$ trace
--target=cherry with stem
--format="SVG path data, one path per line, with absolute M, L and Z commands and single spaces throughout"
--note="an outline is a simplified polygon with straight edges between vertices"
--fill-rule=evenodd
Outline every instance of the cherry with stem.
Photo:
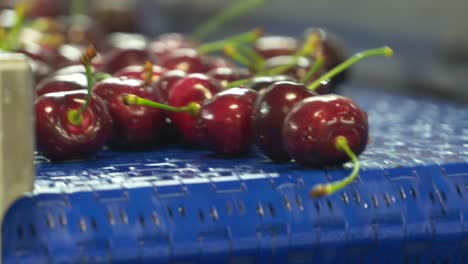
M 353 152 L 350 147 L 347 139 L 343 136 L 338 136 L 335 140 L 335 148 L 347 154 L 353 165 L 353 169 L 351 173 L 346 177 L 344 179 L 325 184 L 317 184 L 311 189 L 309 193 L 310 197 L 314 198 L 318 198 L 330 195 L 344 188 L 354 181 L 358 177 L 360 168 L 360 163 L 357 157 Z
M 85 51 L 81 59 L 82 64 L 85 68 L 87 81 L 87 93 L 85 103 L 78 109 L 69 110 L 67 114 L 68 119 L 71 124 L 76 125 L 80 125 L 82 121 L 82 116 L 84 112 L 88 107 L 92 96 L 93 76 L 91 66 L 91 61 L 96 55 L 96 51 L 93 46 L 89 46 Z

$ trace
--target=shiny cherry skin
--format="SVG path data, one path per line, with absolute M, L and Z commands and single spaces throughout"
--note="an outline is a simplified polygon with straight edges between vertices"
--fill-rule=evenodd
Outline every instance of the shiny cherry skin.
M 161 102 L 166 103 L 167 103 L 167 100 L 169 91 L 174 84 L 179 80 L 187 76 L 187 73 L 183 71 L 179 70 L 171 70 L 162 74 L 159 79 L 154 85 L 154 89 Z
M 294 82 L 295 80 L 293 77 L 285 75 L 278 75 L 274 76 L 257 76 L 252 79 L 251 83 L 250 83 L 246 86 L 251 89 L 256 90 L 259 94 L 259 95 L 264 93 L 270 85 L 271 85 L 277 82 L 285 81 L 289 81 Z
M 113 133 L 108 144 L 112 147 L 124 149 L 143 149 L 152 146 L 159 137 L 164 121 L 165 114 L 162 110 L 143 106 L 129 106 L 123 103 L 122 98 L 122 94 L 133 94 L 154 101 L 159 101 L 150 87 L 145 85 L 143 81 L 135 79 L 121 78 L 109 78 L 97 83 L 94 87 L 93 92 L 104 100 L 114 121 Z
M 221 68 L 216 68 L 211 70 L 207 72 L 207 75 L 216 80 L 220 81 L 223 86 L 227 86 L 227 83 L 232 82 L 238 80 L 250 78 L 252 74 L 248 69 L 242 68 L 233 68 L 219 67 Z
M 103 67 L 106 72 L 113 74 L 126 67 L 132 65 L 143 65 L 147 61 L 152 61 L 148 52 L 146 49 L 141 49 L 133 48 L 131 49 L 115 49 L 104 55 L 104 62 Z
M 181 79 L 174 84 L 169 91 L 168 96 L 168 104 L 175 107 L 184 107 L 193 102 L 201 104 L 205 101 L 209 99 L 222 90 L 221 85 L 204 74 L 191 74 Z M 197 117 L 188 113 L 183 112 L 179 113 L 174 112 L 170 112 L 169 116 L 175 126 L 186 142 L 193 146 L 199 145 L 199 140 L 196 129 Z
M 291 55 L 295 53 L 299 46 L 298 42 L 295 38 L 286 36 L 262 36 L 254 43 L 254 48 L 260 55 L 266 59 L 277 56 L 287 55 Z
M 249 151 L 253 142 L 253 132 L 251 119 L 252 117 L 254 101 L 256 100 L 257 92 L 253 90 L 244 88 L 233 88 L 219 93 L 204 103 L 201 109 L 198 121 L 197 127 L 200 138 L 203 145 L 219 154 L 231 156 L 241 155 Z
M 120 70 L 116 73 L 113 75 L 116 77 L 125 77 L 133 79 L 138 79 L 144 81 L 145 79 L 145 70 L 143 65 L 130 65 Z M 153 75 L 152 82 L 154 83 L 158 81 L 161 76 L 162 75 L 167 71 L 166 69 L 162 67 L 157 65 L 153 65 L 152 69 Z
M 159 60 L 159 65 L 165 68 L 170 69 L 175 69 L 182 70 L 188 73 L 205 73 L 205 68 L 203 63 L 201 57 L 196 50 L 192 49 L 178 49 L 174 50 L 162 59 Z
M 290 158 L 283 145 L 282 140 L 282 129 L 284 120 L 286 116 L 296 103 L 306 98 L 314 96 L 317 94 L 306 89 L 304 85 L 298 83 L 285 81 L 283 82 L 277 82 L 271 85 L 264 93 L 260 94 L 255 106 L 254 118 L 255 126 L 255 141 L 257 146 L 262 154 L 274 161 L 288 161 Z
M 284 145 L 290 157 L 300 164 L 315 166 L 339 165 L 349 161 L 349 157 L 343 152 L 338 150 L 335 146 L 337 136 L 345 136 L 352 151 L 357 155 L 361 154 L 364 150 L 368 141 L 368 122 L 367 115 L 358 105 L 348 98 L 333 94 L 328 94 L 307 98 L 302 101 L 297 103 L 287 116 L 282 129 L 282 133 Z
M 86 90 L 87 86 L 87 81 L 86 76 L 80 73 L 74 73 L 76 74 L 59 75 L 53 76 L 43 80 L 36 86 L 36 95 L 39 96 L 49 93 L 67 91 Z
M 92 95 L 88 108 L 84 111 L 82 125 L 74 125 L 69 122 L 67 116 L 68 111 L 74 109 L 78 109 L 86 99 L 87 91 L 70 91 L 66 92 L 49 93 L 39 97 L 35 100 L 36 135 L 37 146 L 40 152 L 46 157 L 54 161 L 58 161 L 80 159 L 88 158 L 100 151 L 109 138 L 112 127 L 112 119 L 104 102 L 97 95 Z

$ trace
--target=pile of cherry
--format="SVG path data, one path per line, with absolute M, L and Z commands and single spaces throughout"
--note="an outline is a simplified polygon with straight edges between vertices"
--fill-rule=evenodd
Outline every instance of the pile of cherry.
M 62 44 L 50 49 L 43 45 L 35 49 L 24 45 L 16 50 L 25 54 L 37 65 L 47 65 L 48 71 L 55 65 L 55 71 L 50 73 L 42 71 L 43 67 L 33 67 L 37 82 L 35 108 L 37 150 L 44 156 L 55 162 L 90 158 L 105 147 L 121 150 L 140 150 L 157 149 L 161 144 L 182 140 L 188 147 L 209 149 L 222 156 L 236 157 L 247 153 L 255 147 L 265 156 L 276 162 L 294 161 L 304 165 L 318 166 L 339 165 L 351 160 L 355 163 L 353 173 L 344 180 L 333 184 L 319 185 L 312 191 L 315 196 L 330 194 L 343 187 L 355 178 L 359 167 L 356 156 L 363 152 L 368 141 L 368 116 L 353 100 L 332 93 L 347 77 L 347 68 L 359 60 L 371 56 L 392 56 L 392 50 L 387 47 L 361 52 L 345 60 L 343 50 L 334 37 L 322 29 L 307 30 L 304 40 L 283 36 L 264 36 L 261 30 L 256 29 L 215 42 L 199 44 L 188 36 L 174 33 L 162 35 L 150 41 L 139 35 L 110 34 L 106 45 L 97 52 L 94 47 L 75 44 Z

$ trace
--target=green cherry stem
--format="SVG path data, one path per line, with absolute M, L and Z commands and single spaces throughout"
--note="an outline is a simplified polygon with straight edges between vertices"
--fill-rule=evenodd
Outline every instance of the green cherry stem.
M 146 99 L 145 99 L 133 94 L 123 94 L 122 96 L 122 100 L 124 104 L 132 106 L 143 106 L 155 108 L 167 111 L 174 112 L 186 112 L 194 116 L 199 114 L 200 110 L 201 107 L 199 103 L 193 102 L 189 103 L 189 104 L 183 107 L 175 107 L 164 104 L 159 103 Z
M 264 67 L 265 63 L 265 59 L 255 51 L 252 47 L 244 46 L 238 46 L 238 47 L 240 51 L 241 52 L 246 55 L 246 57 L 254 64 L 252 65 L 253 69 L 257 72 L 260 72 Z
M 81 125 L 84 111 L 87 109 L 90 103 L 92 95 L 93 80 L 93 76 L 91 68 L 91 61 L 96 55 L 96 51 L 93 46 L 89 46 L 85 51 L 82 56 L 81 61 L 85 68 L 87 81 L 87 93 L 85 103 L 81 105 L 80 109 L 69 110 L 67 114 L 68 120 L 73 125 L 77 126 Z
M 236 46 L 230 44 L 226 44 L 224 48 L 224 54 L 228 57 L 237 62 L 249 68 L 254 68 L 254 66 L 249 59 L 238 51 Z
M 223 50 L 226 44 L 233 44 L 237 45 L 246 44 L 254 42 L 263 34 L 263 30 L 260 28 L 256 28 L 256 29 L 243 33 L 236 35 L 220 40 L 212 42 L 201 44 L 197 50 L 202 54 L 206 54 L 221 51 Z
M 307 83 L 313 76 L 323 65 L 325 61 L 325 58 L 322 52 L 318 52 L 317 56 L 314 63 L 310 69 L 308 71 L 302 78 L 300 81 L 302 83 Z
M 0 27 L 0 50 L 6 50 L 6 32 L 4 28 L 2 27 Z
M 238 86 L 247 84 L 251 82 L 252 80 L 252 78 L 245 78 L 247 79 L 242 79 L 230 82 L 225 85 L 225 87 L 226 89 L 231 88 L 238 87 Z
M 335 140 L 335 147 L 339 150 L 344 152 L 348 155 L 350 159 L 353 164 L 353 169 L 350 175 L 341 180 L 325 184 L 320 184 L 316 185 L 312 188 L 310 192 L 310 196 L 314 198 L 318 198 L 324 196 L 330 195 L 344 188 L 356 179 L 359 173 L 360 168 L 360 164 L 358 159 L 349 146 L 347 139 L 343 136 L 338 136 Z
M 284 73 L 295 66 L 299 61 L 301 57 L 312 55 L 319 45 L 321 39 L 319 34 L 316 32 L 310 33 L 306 40 L 302 46 L 293 56 L 291 60 L 288 64 L 275 67 L 267 71 L 266 75 L 272 76 Z
M 12 27 L 6 35 L 5 37 L 5 41 L 3 45 L 3 49 L 7 51 L 12 51 L 16 48 L 19 36 L 20 33 L 24 23 L 26 12 L 26 6 L 22 4 L 18 4 L 15 10 L 16 18 L 14 23 Z
M 226 8 L 218 14 L 203 23 L 197 27 L 194 31 L 192 35 L 194 39 L 201 40 L 205 39 L 209 35 L 217 30 L 226 23 L 237 18 L 246 13 L 255 9 L 266 3 L 269 0 L 239 0 Z
M 384 56 L 389 57 L 393 56 L 393 51 L 389 46 L 385 46 L 380 48 L 372 49 L 360 52 L 354 55 L 342 63 L 338 65 L 323 75 L 308 86 L 308 90 L 314 90 L 318 88 L 323 81 L 328 81 L 335 76 L 348 68 L 359 61 L 365 58 L 373 56 Z

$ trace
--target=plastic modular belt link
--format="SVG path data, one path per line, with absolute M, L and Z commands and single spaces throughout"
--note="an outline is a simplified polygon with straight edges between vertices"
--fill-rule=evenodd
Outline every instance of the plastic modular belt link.
M 32 191 L 34 182 L 33 148 L 34 144 L 33 139 L 33 116 L 32 75 L 30 66 L 25 56 L 18 54 L 5 53 L 0 55 L 0 167 L 0 218 L 3 224 L 3 218 L 9 208 L 16 200 L 26 193 Z M 3 248 L 2 242 L 0 237 L 0 248 Z M 0 257 L 0 263 L 3 261 Z

